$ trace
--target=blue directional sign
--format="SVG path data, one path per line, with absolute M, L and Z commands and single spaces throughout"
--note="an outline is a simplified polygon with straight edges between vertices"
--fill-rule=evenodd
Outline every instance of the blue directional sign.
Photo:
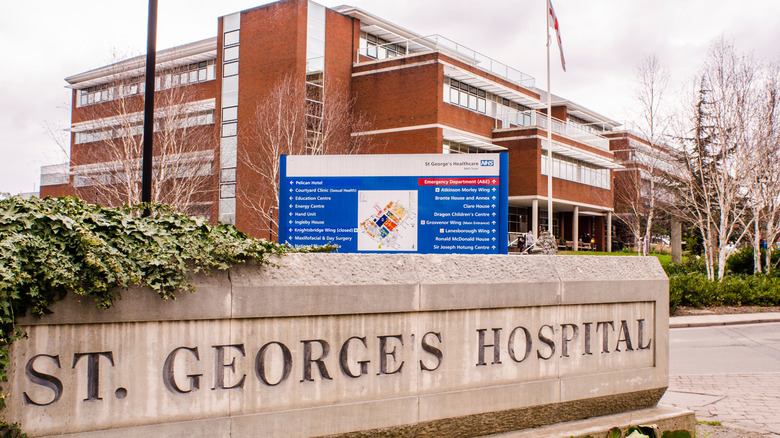
M 295 246 L 335 244 L 340 252 L 380 253 L 385 252 L 493 254 L 507 253 L 508 166 L 505 154 L 416 154 L 404 155 L 281 156 L 279 240 Z

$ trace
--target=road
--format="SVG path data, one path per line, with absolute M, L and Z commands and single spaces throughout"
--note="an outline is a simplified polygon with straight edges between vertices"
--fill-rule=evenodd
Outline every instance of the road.
M 755 436 L 780 437 L 780 323 L 757 324 L 670 329 L 670 387 L 661 402 L 695 410 L 698 420 L 718 421 L 730 427 L 757 433 Z

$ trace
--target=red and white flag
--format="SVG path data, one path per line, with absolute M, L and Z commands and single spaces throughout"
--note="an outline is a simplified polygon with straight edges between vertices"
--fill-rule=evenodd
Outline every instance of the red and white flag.
M 551 0 L 548 0 L 548 26 L 554 28 L 556 33 L 559 49 L 562 67 L 565 73 L 566 67 L 565 60 L 562 48 L 562 44 L 559 26 L 557 17 L 555 13 L 552 5 Z

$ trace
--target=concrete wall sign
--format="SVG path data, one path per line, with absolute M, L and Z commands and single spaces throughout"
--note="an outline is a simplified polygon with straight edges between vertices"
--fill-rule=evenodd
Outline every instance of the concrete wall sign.
M 248 436 L 260 429 L 268 436 L 316 436 L 370 430 L 380 433 L 406 433 L 413 426 L 415 435 L 432 436 L 470 430 L 471 436 L 653 406 L 667 385 L 668 296 L 666 279 L 655 259 L 614 257 L 542 257 L 312 254 L 283 256 L 279 268 L 239 267 L 230 272 L 196 279 L 197 292 L 164 303 L 147 290 L 133 290 L 113 309 L 101 312 L 72 296 L 55 306 L 53 316 L 21 321 L 30 338 L 13 345 L 7 418 L 20 422 L 32 436 L 90 432 L 120 436 L 142 433 L 206 436 Z

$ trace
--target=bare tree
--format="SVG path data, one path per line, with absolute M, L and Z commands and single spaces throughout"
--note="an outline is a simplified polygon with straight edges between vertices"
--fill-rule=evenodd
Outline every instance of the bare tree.
M 749 132 L 754 111 L 752 95 L 756 82 L 756 65 L 751 56 L 738 56 L 732 44 L 722 39 L 713 45 L 702 69 L 692 103 L 688 105 L 688 116 L 680 118 L 684 123 L 677 136 L 681 141 L 682 162 L 684 175 L 675 182 L 676 192 L 682 202 L 681 210 L 699 230 L 703 238 L 708 277 L 714 280 L 716 260 L 718 277 L 722 279 L 725 274 L 725 266 L 730 247 L 739 243 L 752 225 L 747 194 L 751 164 L 749 158 Z
M 633 127 L 643 142 L 636 142 L 629 138 L 623 161 L 627 168 L 620 171 L 616 177 L 620 187 L 616 187 L 615 196 L 617 212 L 616 217 L 628 227 L 637 243 L 644 237 L 644 242 L 650 242 L 654 220 L 657 214 L 658 202 L 669 198 L 669 193 L 661 187 L 665 172 L 669 172 L 670 152 L 663 141 L 668 133 L 670 119 L 666 114 L 666 92 L 669 81 L 669 75 L 660 63 L 656 56 L 648 56 L 636 69 L 637 92 L 636 90 L 637 110 L 636 118 L 639 122 Z M 640 250 L 646 255 L 649 246 L 645 245 Z
M 776 64 L 764 68 L 761 85 L 757 92 L 755 107 L 756 108 L 755 119 L 751 125 L 749 158 L 752 165 L 750 169 L 750 204 L 754 219 L 752 231 L 752 242 L 754 249 L 754 272 L 761 272 L 761 261 L 760 257 L 762 230 L 760 224 L 764 224 L 763 236 L 768 245 L 765 258 L 768 273 L 771 269 L 771 250 L 780 235 L 780 107 L 780 70 Z
M 75 195 L 105 206 L 141 203 L 141 165 L 143 149 L 143 77 L 124 77 L 117 73 L 114 80 L 89 95 L 90 100 L 75 111 L 81 121 L 73 124 L 75 142 L 71 148 L 71 171 Z M 174 70 L 157 74 L 158 91 L 155 95 L 153 176 L 152 177 L 152 201 L 168 204 L 178 210 L 193 214 L 208 215 L 213 183 L 214 146 L 216 141 L 214 126 L 213 100 L 203 99 L 196 87 L 188 84 L 192 72 Z
M 337 86 L 325 93 L 322 87 L 317 88 L 292 75 L 286 75 L 273 86 L 265 97 L 258 101 L 253 122 L 242 128 L 252 147 L 239 149 L 238 161 L 254 175 L 259 183 L 239 188 L 250 209 L 271 227 L 279 228 L 277 217 L 279 197 L 280 155 L 306 155 L 335 154 L 348 155 L 375 151 L 379 147 L 370 136 L 352 134 L 369 130 L 370 123 L 365 116 L 354 111 L 353 102 L 345 90 Z

